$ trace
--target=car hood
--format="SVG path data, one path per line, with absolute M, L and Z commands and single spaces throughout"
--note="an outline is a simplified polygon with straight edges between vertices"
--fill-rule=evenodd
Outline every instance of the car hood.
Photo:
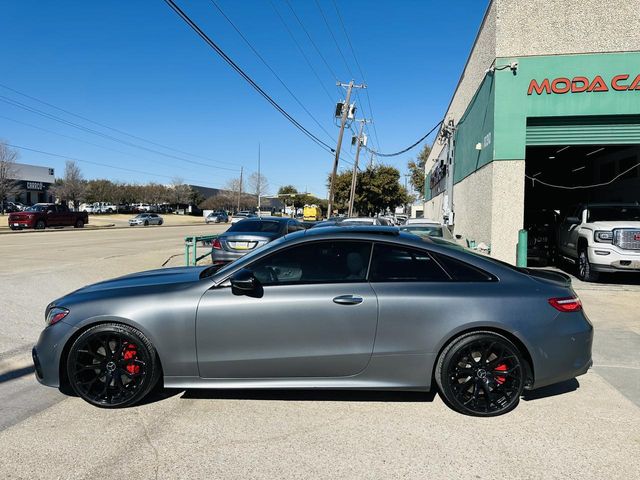
M 612 230 L 618 228 L 623 228 L 640 229 L 640 221 L 599 221 L 588 224 L 595 230 Z
M 200 266 L 196 267 L 178 267 L 159 269 L 140 272 L 112 279 L 86 286 L 72 293 L 90 293 L 107 290 L 115 289 L 144 287 L 167 284 L 173 284 L 195 282 L 199 280 L 201 272 L 207 268 L 207 266 Z

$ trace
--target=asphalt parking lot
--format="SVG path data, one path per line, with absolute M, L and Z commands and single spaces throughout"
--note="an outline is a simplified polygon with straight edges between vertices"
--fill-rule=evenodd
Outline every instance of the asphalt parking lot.
M 76 398 L 64 396 L 56 390 L 38 385 L 29 364 L 29 350 L 44 325 L 43 310 L 52 299 L 86 284 L 143 269 L 157 268 L 174 255 L 169 265 L 180 265 L 183 236 L 217 232 L 225 226 L 194 225 L 186 227 L 67 231 L 49 231 L 0 236 L 0 280 L 3 318 L 0 327 L 0 478 L 270 478 L 546 478 L 637 478 L 640 464 L 640 284 L 574 284 L 596 329 L 593 370 L 574 381 L 529 393 L 514 412 L 492 419 L 469 418 L 452 412 L 435 394 L 362 392 L 164 391 L 143 405 L 123 410 L 99 410 Z

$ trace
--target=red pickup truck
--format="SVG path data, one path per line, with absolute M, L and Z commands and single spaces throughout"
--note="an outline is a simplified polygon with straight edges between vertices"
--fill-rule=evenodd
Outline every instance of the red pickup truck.
M 71 212 L 66 205 L 60 205 L 48 203 L 38 203 L 20 212 L 9 213 L 8 221 L 9 227 L 13 230 L 17 230 L 25 228 L 42 229 L 47 227 L 66 226 L 73 226 L 76 228 L 82 228 L 85 224 L 89 223 L 87 212 Z

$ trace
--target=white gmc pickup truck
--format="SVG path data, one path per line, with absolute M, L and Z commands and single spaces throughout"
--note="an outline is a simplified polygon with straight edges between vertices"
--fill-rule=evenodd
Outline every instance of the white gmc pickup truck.
M 640 204 L 597 204 L 593 203 L 580 206 L 560 224 L 558 234 L 558 255 L 578 265 L 578 277 L 584 281 L 596 281 L 600 272 L 623 272 L 634 271 L 640 273 Z

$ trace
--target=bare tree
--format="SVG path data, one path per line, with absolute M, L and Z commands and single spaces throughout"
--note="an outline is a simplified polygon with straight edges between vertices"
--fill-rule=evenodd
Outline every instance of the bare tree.
M 66 162 L 64 176 L 61 180 L 56 182 L 54 189 L 55 196 L 62 200 L 72 203 L 75 210 L 78 210 L 80 202 L 83 198 L 86 190 L 86 183 L 83 177 L 80 169 L 76 162 L 70 160 Z
M 171 202 L 175 204 L 177 208 L 180 204 L 187 204 L 191 201 L 192 193 L 190 185 L 185 184 L 182 178 L 177 177 L 172 180 L 170 196 L 171 198 Z
M 18 183 L 15 178 L 16 167 L 15 166 L 15 161 L 17 158 L 17 152 L 9 148 L 4 142 L 0 142 L 0 211 L 4 216 L 5 210 L 5 201 L 8 195 L 14 192 Z
M 263 175 L 255 172 L 250 175 L 248 180 L 249 188 L 249 193 L 255 194 L 257 198 L 257 196 L 264 196 L 268 194 L 269 186 L 268 179 Z

